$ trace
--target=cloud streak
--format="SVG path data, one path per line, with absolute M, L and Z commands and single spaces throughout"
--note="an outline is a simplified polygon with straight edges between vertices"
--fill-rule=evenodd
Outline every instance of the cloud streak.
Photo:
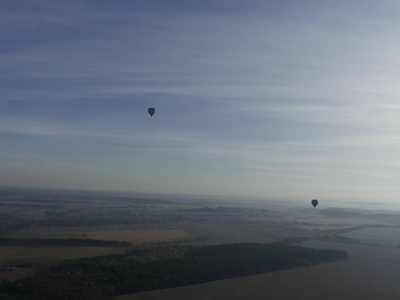
M 395 201 L 400 142 L 398 70 L 400 43 L 394 29 L 400 25 L 395 13 L 400 7 L 396 1 L 365 3 L 360 1 L 327 3 L 309 0 L 303 3 L 254 1 L 245 5 L 240 1 L 180 1 L 168 5 L 163 1 L 122 1 L 118 4 L 74 1 L 70 3 L 43 1 L 17 1 L 4 4 L 0 13 L 0 146 L 0 172 L 8 184 L 18 184 L 18 176 L 28 185 L 46 184 L 53 175 L 51 186 L 60 186 L 68 180 L 68 187 L 80 186 L 86 181 L 89 188 L 105 186 L 116 189 L 167 192 L 241 194 L 276 197 L 304 197 L 313 190 L 326 197 L 353 198 L 376 197 L 385 189 L 389 191 L 387 197 Z M 156 107 L 156 114 L 151 120 L 146 112 L 149 106 Z

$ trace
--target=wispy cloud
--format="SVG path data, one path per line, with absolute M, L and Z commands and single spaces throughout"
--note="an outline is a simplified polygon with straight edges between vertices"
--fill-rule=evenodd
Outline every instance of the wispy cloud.
M 400 94 L 398 72 L 400 43 L 395 30 L 399 24 L 397 12 L 400 7 L 397 1 L 376 2 L 352 1 L 321 2 L 312 0 L 300 3 L 257 1 L 244 4 L 240 1 L 180 1 L 169 4 L 163 1 L 80 2 L 21 1 L 4 3 L 0 12 L 0 146 L 1 175 L 14 174 L 13 181 L 20 177 L 36 186 L 54 176 L 52 185 L 62 184 L 63 175 L 57 169 L 64 169 L 70 187 L 86 180 L 93 187 L 108 182 L 109 187 L 149 190 L 156 185 L 159 191 L 238 193 L 264 194 L 271 190 L 278 197 L 317 189 L 323 195 L 334 184 L 333 194 L 340 196 L 340 187 L 357 197 L 356 187 L 367 184 L 371 197 L 385 186 L 394 200 L 400 144 L 398 98 Z M 150 119 L 146 112 L 149 106 L 156 106 L 156 115 Z M 33 179 L 35 171 L 42 176 Z M 359 199 L 367 194 L 359 191 Z M 183 179 L 187 185 L 179 187 Z M 41 174 L 39 164 L 45 169 Z

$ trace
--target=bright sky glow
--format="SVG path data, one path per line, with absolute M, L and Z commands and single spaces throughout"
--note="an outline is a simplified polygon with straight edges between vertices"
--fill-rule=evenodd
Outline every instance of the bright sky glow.
M 134 0 L 109 1 L 93 0 L 14 0 L 0 2 L 0 185 L 50 187 L 165 193 L 259 196 L 269 198 L 350 200 L 355 201 L 400 201 L 400 1 L 391 1 L 247 0 Z M 149 106 L 157 109 L 152 119 L 147 112 Z

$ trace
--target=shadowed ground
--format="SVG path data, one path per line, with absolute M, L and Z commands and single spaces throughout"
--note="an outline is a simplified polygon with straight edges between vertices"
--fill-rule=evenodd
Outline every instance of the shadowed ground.
M 113 298 L 120 300 L 153 300 L 157 299 L 170 300 L 182 299 L 191 300 L 214 300 L 273 299 L 295 299 L 300 300 L 313 299 L 317 300 L 358 299 L 363 300 L 367 299 L 371 300 L 400 299 L 400 284 L 399 286 L 400 263 L 384 262 L 356 259 L 344 261 L 265 274 L 213 282 L 180 288 L 156 291 L 121 296 Z
M 335 248 L 347 251 L 351 258 L 345 261 L 324 264 L 252 276 L 212 282 L 186 287 L 141 293 L 115 297 L 116 300 L 153 300 L 157 299 L 172 300 L 180 299 L 197 300 L 216 300 L 269 299 L 276 300 L 280 299 L 313 300 L 335 300 L 339 299 L 366 300 L 378 300 L 400 299 L 400 250 L 396 249 L 354 245 L 350 245 L 321 242 L 305 242 L 303 246 L 311 246 L 317 248 Z

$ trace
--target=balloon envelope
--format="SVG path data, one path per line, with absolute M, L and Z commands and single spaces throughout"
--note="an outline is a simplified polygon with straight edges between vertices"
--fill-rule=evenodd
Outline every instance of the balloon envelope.
M 149 108 L 148 110 L 148 114 L 149 113 L 151 117 L 153 116 L 155 112 L 155 108 Z
M 315 208 L 318 204 L 318 200 L 314 199 L 311 201 L 311 202 L 314 207 Z

